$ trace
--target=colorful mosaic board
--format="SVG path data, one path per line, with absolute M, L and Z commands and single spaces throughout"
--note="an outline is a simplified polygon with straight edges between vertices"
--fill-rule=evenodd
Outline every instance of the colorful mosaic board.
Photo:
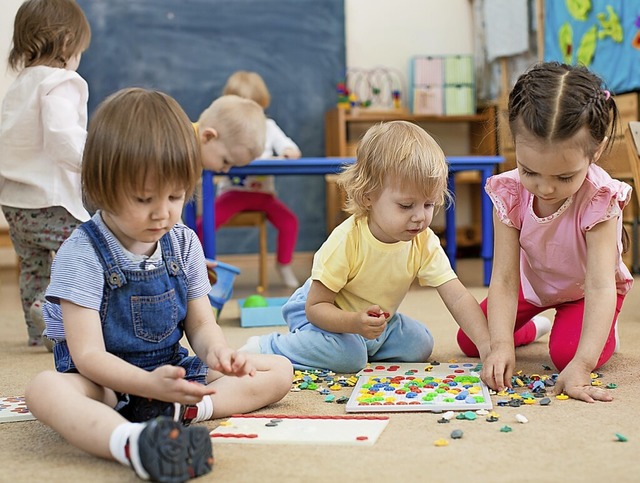
M 34 420 L 36 419 L 27 408 L 25 398 L 21 396 L 11 396 L 9 397 L 0 397 L 0 423 L 5 422 Z
M 383 364 L 373 364 L 358 373 L 358 380 L 346 405 L 346 412 L 387 412 L 467 410 L 492 409 L 492 403 L 487 386 L 480 380 L 477 363 L 442 363 L 438 365 L 427 363 L 385 363 Z
M 312 416 L 308 415 L 300 416 L 282 415 L 247 414 L 243 415 L 235 415 L 210 432 L 211 440 L 217 444 L 224 443 L 273 444 L 328 444 L 373 445 L 388 423 L 388 417 L 378 416 Z

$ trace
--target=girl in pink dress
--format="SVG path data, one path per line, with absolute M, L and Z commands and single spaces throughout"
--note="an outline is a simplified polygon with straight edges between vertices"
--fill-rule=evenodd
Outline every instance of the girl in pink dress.
M 494 203 L 495 249 L 493 270 L 488 297 L 481 305 L 488 317 L 492 348 L 484 363 L 481 377 L 491 388 L 499 390 L 510 386 L 515 366 L 515 347 L 531 343 L 550 329 L 549 354 L 559 372 L 554 391 L 587 402 L 612 400 L 609 392 L 591 385 L 590 373 L 608 361 L 616 349 L 618 314 L 634 280 L 621 258 L 623 247 L 622 210 L 631 198 L 631 186 L 612 178 L 596 163 L 612 140 L 618 114 L 615 103 L 600 78 L 585 68 L 551 62 L 538 64 L 519 78 L 509 96 L 509 122 L 515 145 L 517 169 L 490 177 L 485 188 Z M 467 355 L 477 355 L 477 349 L 463 332 L 458 333 L 458 343 Z M 548 309 L 556 310 L 553 326 L 531 318 Z

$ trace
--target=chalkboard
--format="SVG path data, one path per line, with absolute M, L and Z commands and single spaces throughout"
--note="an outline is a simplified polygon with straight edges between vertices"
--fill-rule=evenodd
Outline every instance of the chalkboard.
M 78 0 L 92 27 L 91 45 L 84 54 L 78 71 L 88 82 L 90 95 L 89 108 L 90 114 L 106 96 L 124 87 L 139 86 L 161 90 L 173 96 L 193 120 L 220 94 L 228 76 L 238 69 L 256 71 L 263 77 L 272 95 L 272 102 L 267 112 L 300 147 L 304 156 L 324 156 L 324 113 L 336 103 L 336 84 L 345 74 L 344 0 Z M 301 228 L 296 250 L 313 251 L 325 240 L 325 186 L 322 176 L 287 176 L 276 179 L 279 196 L 298 216 Z M 256 252 L 257 248 L 257 230 L 232 230 L 218 231 L 217 248 L 219 254 Z M 275 231 L 270 228 L 269 239 L 270 252 L 275 250 Z

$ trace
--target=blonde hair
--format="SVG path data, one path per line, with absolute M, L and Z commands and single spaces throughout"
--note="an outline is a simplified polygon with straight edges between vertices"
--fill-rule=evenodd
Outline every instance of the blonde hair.
M 29 67 L 41 65 L 64 68 L 69 60 L 76 55 L 80 54 L 88 48 L 91 38 L 91 29 L 85 14 L 74 0 L 28 0 L 19 7 L 14 22 L 14 29 L 12 41 L 12 46 L 8 59 L 9 66 L 12 70 L 17 71 L 24 67 Z
M 90 122 L 83 156 L 82 175 L 82 185 L 89 202 L 93 207 L 117 213 L 125 193 L 142 192 L 147 175 L 154 176 L 159 189 L 185 188 L 187 200 L 191 197 L 201 174 L 201 165 L 199 144 L 188 116 L 173 98 L 161 92 L 137 88 L 127 88 L 114 93 L 101 103 Z
M 388 180 L 398 183 L 401 189 L 418 193 L 434 202 L 435 206 L 442 206 L 449 202 L 451 197 L 447 189 L 448 165 L 443 151 L 433 138 L 423 129 L 407 121 L 392 121 L 373 125 L 365 134 L 358 146 L 356 153 L 356 162 L 345 168 L 339 176 L 337 182 L 345 191 L 347 196 L 345 211 L 358 217 L 366 216 L 369 210 L 367 198 L 378 196 Z
M 270 105 L 271 99 L 270 93 L 263 79 L 258 73 L 249 71 L 237 71 L 229 77 L 223 89 L 223 95 L 236 95 L 244 98 L 253 100 L 265 110 Z
M 264 151 L 266 132 L 266 119 L 263 109 L 254 101 L 234 95 L 226 95 L 218 98 L 206 109 L 202 113 L 198 121 L 199 129 L 212 128 L 216 130 L 221 141 L 227 146 L 238 145 L 246 147 L 253 159 L 258 158 Z

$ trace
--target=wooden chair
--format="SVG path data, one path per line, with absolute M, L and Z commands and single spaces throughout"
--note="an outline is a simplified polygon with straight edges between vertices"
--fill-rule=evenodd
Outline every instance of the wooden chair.
M 262 293 L 266 290 L 268 285 L 267 274 L 267 224 L 266 213 L 259 211 L 243 211 L 235 215 L 228 221 L 218 228 L 258 227 L 259 231 L 259 283 L 257 289 L 257 293 Z

